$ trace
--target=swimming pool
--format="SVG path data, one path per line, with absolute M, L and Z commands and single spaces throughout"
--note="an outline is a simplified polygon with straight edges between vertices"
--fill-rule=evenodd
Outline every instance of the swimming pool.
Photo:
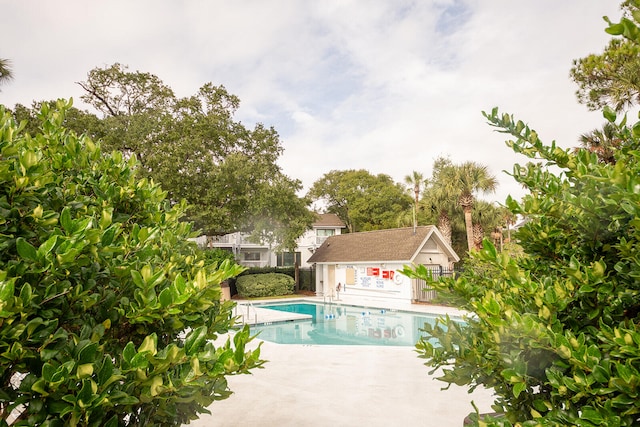
M 283 344 L 344 345 L 410 346 L 414 346 L 423 334 L 420 329 L 424 328 L 425 323 L 435 324 L 435 319 L 440 316 L 422 313 L 346 305 L 306 302 L 302 303 L 285 303 L 258 305 L 263 308 L 312 315 L 311 319 L 250 326 L 252 334 L 259 333 L 259 338 L 263 340 Z

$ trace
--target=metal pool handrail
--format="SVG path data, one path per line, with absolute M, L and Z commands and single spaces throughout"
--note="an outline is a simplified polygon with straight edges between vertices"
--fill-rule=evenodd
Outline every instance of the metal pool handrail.
M 235 308 L 235 315 L 241 318 L 243 324 L 250 323 L 250 312 L 253 308 L 254 318 L 254 324 L 258 324 L 258 313 L 256 309 L 252 303 L 249 301 L 242 304 L 237 304 Z M 241 305 L 246 307 L 246 317 L 242 312 L 238 312 Z

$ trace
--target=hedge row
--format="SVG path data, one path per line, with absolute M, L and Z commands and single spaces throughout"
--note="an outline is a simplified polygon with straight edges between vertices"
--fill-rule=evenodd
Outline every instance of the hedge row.
M 236 281 L 236 285 L 238 292 L 241 296 L 246 298 L 279 296 L 293 294 L 294 290 L 295 282 L 293 278 L 285 274 L 277 273 L 267 273 L 265 274 L 248 274 L 239 276 Z

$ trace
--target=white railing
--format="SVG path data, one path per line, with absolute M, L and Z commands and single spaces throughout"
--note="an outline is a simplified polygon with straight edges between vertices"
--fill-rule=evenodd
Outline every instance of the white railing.
M 213 239 L 213 243 L 231 243 L 231 236 L 229 235 L 222 235 L 220 236 L 214 236 Z
M 268 265 L 267 261 L 255 261 L 243 260 L 240 262 L 243 266 L 248 267 L 267 267 Z
M 237 304 L 234 308 L 234 313 L 233 313 L 235 317 L 239 317 L 242 325 L 249 324 L 258 324 L 258 313 L 256 309 L 251 302 L 241 304 Z M 253 322 L 251 322 L 251 311 L 253 311 Z

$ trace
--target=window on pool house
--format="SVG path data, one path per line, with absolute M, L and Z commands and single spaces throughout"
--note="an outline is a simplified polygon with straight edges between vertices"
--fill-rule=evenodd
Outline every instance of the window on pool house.
M 295 265 L 300 265 L 301 261 L 301 252 L 292 252 L 282 253 L 282 252 L 277 254 L 277 267 L 291 267 Z
M 316 244 L 321 245 L 327 238 L 328 237 L 335 235 L 335 229 L 317 229 L 316 232 Z

